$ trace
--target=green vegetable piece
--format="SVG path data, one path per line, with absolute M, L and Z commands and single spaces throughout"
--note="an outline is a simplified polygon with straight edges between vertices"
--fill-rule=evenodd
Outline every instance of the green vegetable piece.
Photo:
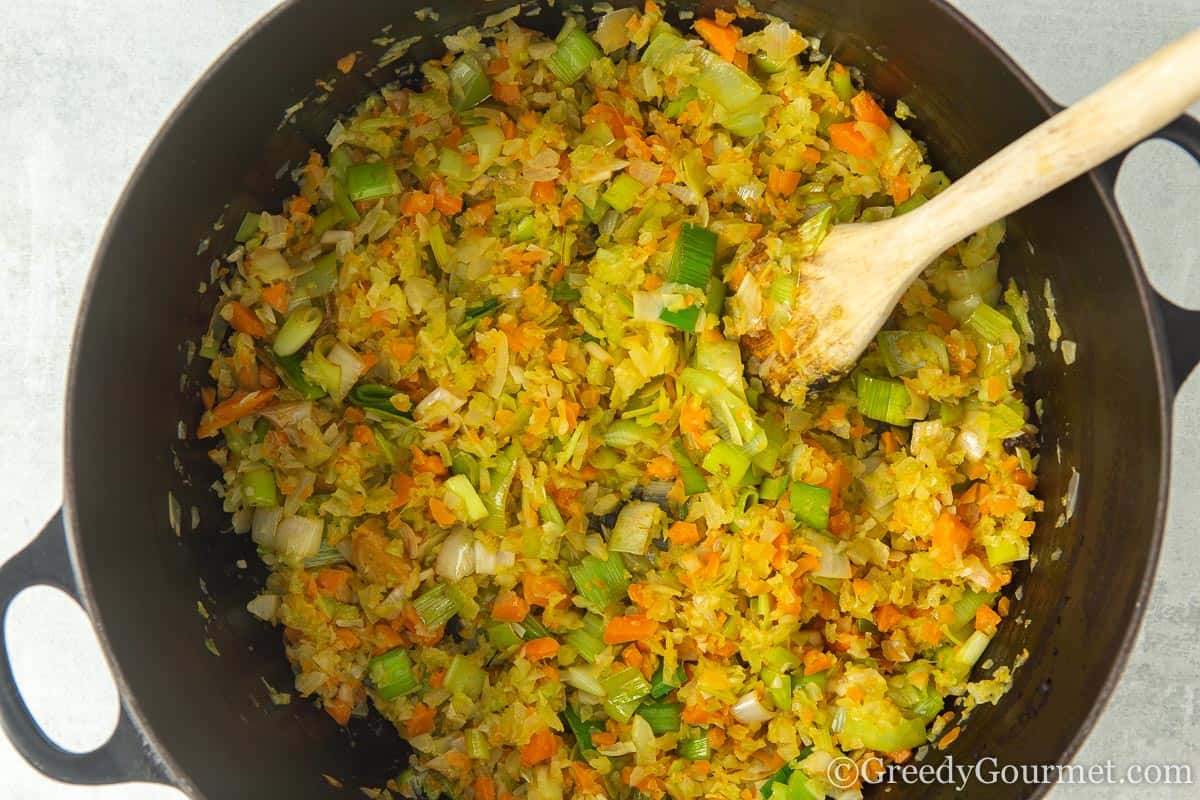
M 247 506 L 258 508 L 275 508 L 278 504 L 278 494 L 274 472 L 269 466 L 249 468 L 242 476 L 244 500 Z
M 491 83 L 478 59 L 470 53 L 462 53 L 449 70 L 451 104 L 456 111 L 462 112 L 478 105 L 491 96 Z
M 420 685 L 414 674 L 411 659 L 404 649 L 396 649 L 371 660 L 368 665 L 368 681 L 379 696 L 386 700 L 392 700 L 415 691 Z
M 560 34 L 555 52 L 547 59 L 546 66 L 561 80 L 568 85 L 574 83 L 582 77 L 591 63 L 603 55 L 601 51 L 586 33 L 578 28 L 574 28 L 564 34 Z
M 827 488 L 814 486 L 800 482 L 794 482 L 790 488 L 790 496 L 792 511 L 797 521 L 811 528 L 818 530 L 826 530 L 828 526 L 831 497 L 831 491 Z
M 371 200 L 397 194 L 400 190 L 399 179 L 390 164 L 381 161 L 354 165 L 347 170 L 346 181 L 348 195 L 351 201 Z
M 288 316 L 276 335 L 273 345 L 273 349 L 278 356 L 290 356 L 298 352 L 311 338 L 320 326 L 324 319 L 324 315 L 320 308 L 313 306 L 305 306 L 297 309 Z

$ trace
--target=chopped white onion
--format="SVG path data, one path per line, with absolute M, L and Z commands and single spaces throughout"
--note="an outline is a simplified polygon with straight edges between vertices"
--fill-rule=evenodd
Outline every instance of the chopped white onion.
M 460 527 L 455 529 L 442 544 L 435 566 L 435 572 L 440 576 L 452 581 L 457 581 L 471 574 L 475 571 L 474 551 L 471 533 L 465 528 Z
M 813 575 L 820 578 L 847 579 L 851 577 L 851 567 L 849 559 L 845 554 L 837 552 L 835 543 L 822 541 L 816 544 L 820 552 L 820 565 L 814 570 Z
M 593 38 L 606 54 L 610 54 L 628 45 L 630 40 L 627 24 L 630 19 L 636 12 L 635 8 L 630 7 L 609 12 L 602 17 Z
M 323 520 L 297 516 L 288 516 L 280 521 L 275 534 L 275 550 L 282 555 L 307 558 L 316 554 L 320 549 L 324 525 Z
M 329 677 L 321 672 L 306 672 L 297 676 L 295 684 L 297 690 L 303 695 L 308 695 L 315 691 L 325 684 Z
M 957 444 L 967 455 L 971 461 L 978 461 L 984 457 L 986 450 L 986 444 L 983 438 L 975 431 L 967 428 L 962 430 L 957 439 Z
M 497 552 L 484 542 L 476 541 L 473 546 L 473 550 L 475 569 L 475 573 L 483 575 L 493 575 L 497 574 Z
M 423 422 L 442 418 L 457 410 L 465 403 L 465 399 L 460 398 L 442 387 L 438 387 L 425 396 L 413 410 L 414 418 Z
M 661 293 L 636 291 L 633 294 L 633 313 L 634 319 L 645 321 L 658 321 L 666 303 Z
M 256 597 L 249 602 L 246 607 L 248 612 L 260 619 L 267 622 L 274 622 L 276 618 L 280 605 L 280 598 L 278 595 L 265 593 Z
M 252 540 L 260 546 L 270 549 L 274 549 L 277 529 L 283 513 L 281 508 L 259 508 L 254 511 L 251 530 Z
M 277 427 L 282 428 L 294 425 L 305 419 L 311 418 L 313 406 L 311 401 L 304 400 L 275 405 L 259 412 L 261 416 L 265 417 Z
M 315 473 L 307 469 L 299 476 L 295 487 L 288 495 L 284 502 L 282 510 L 284 516 L 292 516 L 299 510 L 300 506 L 310 494 L 310 489 L 315 485 L 316 477 Z
M 500 331 L 498 336 L 493 337 L 495 345 L 496 364 L 486 390 L 490 396 L 498 398 L 502 393 L 507 380 L 510 358 L 508 338 Z
M 742 723 L 747 725 L 765 722 L 773 718 L 774 714 L 763 706 L 756 692 L 751 691 L 740 698 L 732 708 L 732 716 Z
M 638 159 L 630 162 L 627 172 L 630 176 L 647 186 L 652 186 L 656 185 L 663 171 L 663 166 L 644 160 Z

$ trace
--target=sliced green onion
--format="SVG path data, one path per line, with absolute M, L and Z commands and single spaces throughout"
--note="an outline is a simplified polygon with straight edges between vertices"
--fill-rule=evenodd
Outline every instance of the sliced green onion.
M 726 288 L 724 282 L 717 277 L 713 277 L 710 281 L 706 292 L 705 309 L 706 313 L 715 316 L 719 318 L 723 310 L 726 293 Z
M 474 487 L 465 475 L 453 475 L 445 481 L 444 488 L 458 499 L 465 510 L 467 519 L 471 522 L 478 522 L 488 516 L 488 510 Z
M 900 426 L 912 424 L 906 413 L 911 403 L 909 392 L 902 382 L 861 375 L 857 383 L 857 391 L 859 410 L 866 417 Z
M 601 198 L 615 210 L 622 212 L 628 211 L 635 205 L 645 189 L 644 184 L 626 173 L 619 173 Z
M 715 261 L 717 238 L 716 234 L 700 226 L 684 223 L 675 245 L 667 276 L 667 282 L 683 284 L 702 289 L 707 289 Z
M 320 308 L 313 306 L 305 306 L 297 309 L 289 315 L 277 333 L 273 345 L 274 352 L 280 356 L 290 356 L 299 351 L 317 331 L 324 319 L 324 315 Z
M 560 34 L 555 52 L 546 60 L 547 67 L 561 80 L 568 85 L 574 83 L 584 75 L 591 63 L 603 55 L 601 51 L 586 33 L 577 27 L 564 34 Z
M 725 441 L 721 441 L 716 443 L 703 460 L 702 465 L 705 470 L 711 473 L 722 477 L 725 485 L 731 488 L 737 487 L 742 481 L 751 464 L 750 457 L 739 448 Z
M 413 672 L 413 665 L 407 652 L 402 649 L 396 649 L 371 660 L 368 665 L 368 677 L 370 684 L 383 700 L 392 700 L 415 691 L 420 685 Z
M 656 34 L 651 40 L 641 55 L 640 61 L 651 66 L 662 67 L 672 56 L 681 51 L 687 46 L 686 40 L 673 30 L 666 29 Z
M 646 501 L 630 501 L 619 512 L 610 537 L 609 551 L 628 553 L 635 555 L 645 555 L 654 532 L 663 522 L 664 512 L 657 503 Z
M 303 371 L 301 357 L 297 354 L 286 357 L 276 357 L 275 361 L 287 386 L 301 394 L 306 399 L 316 399 L 326 395 L 326 390 L 320 386 L 308 380 Z
M 258 508 L 273 508 L 278 505 L 278 494 L 274 472 L 271 467 L 255 467 L 246 471 L 242 476 L 243 494 L 246 506 Z
M 733 64 L 703 50 L 703 60 L 704 66 L 695 79 L 695 85 L 701 90 L 712 97 L 728 111 L 737 111 L 750 104 L 762 94 L 762 87 L 749 75 Z
M 638 708 L 636 714 L 646 720 L 655 736 L 678 731 L 681 726 L 681 716 L 683 705 L 679 703 L 645 703 Z
M 659 315 L 659 320 L 674 327 L 687 332 L 694 332 L 699 318 L 700 306 L 690 306 L 676 310 L 664 308 Z
M 698 98 L 698 93 L 695 87 L 690 86 L 686 86 L 675 95 L 666 105 L 663 110 L 663 115 L 670 119 L 675 119 L 679 117 L 687 107 L 689 103 Z
M 458 654 L 453 657 L 444 677 L 444 687 L 453 693 L 465 695 L 472 698 L 477 698 L 483 690 L 487 676 L 484 669 L 472 661 L 465 655 Z
M 506 650 L 521 643 L 522 639 L 516 632 L 511 624 L 507 623 L 495 623 L 487 627 L 486 632 L 488 639 L 495 648 L 499 650 Z
M 990 343 L 1000 344 L 1014 341 L 1017 337 L 1012 321 L 1006 315 L 985 303 L 980 303 L 965 321 L 964 325 L 984 341 Z
M 346 397 L 352 404 L 375 412 L 386 419 L 411 421 L 412 417 L 410 413 L 400 411 L 391 403 L 391 399 L 400 392 L 390 387 L 379 384 L 357 384 Z
M 235 241 L 239 243 L 246 243 L 258 233 L 261 219 L 261 215 L 257 213 L 248 213 L 244 215 L 235 235 Z
M 761 500 L 768 502 L 774 502 L 780 499 L 787 489 L 789 481 L 786 476 L 772 476 L 764 479 L 759 488 L 759 495 Z
M 685 495 L 690 496 L 708 491 L 707 480 L 702 472 L 689 457 L 681 441 L 677 440 L 672 445 L 672 454 L 678 468 L 684 489 Z
M 415 609 L 422 622 L 429 627 L 437 627 L 445 624 L 458 613 L 458 603 L 445 584 L 439 584 L 415 599 L 413 603 Z
M 469 53 L 462 53 L 449 70 L 451 104 L 456 111 L 461 112 L 479 105 L 491 95 L 491 84 L 482 66 L 476 57 Z
M 570 567 L 568 570 L 579 594 L 586 600 L 601 609 L 624 597 L 629 585 L 628 575 L 621 560 L 615 556 L 604 560 L 589 555 L 584 558 L 579 565 Z
M 400 190 L 399 179 L 390 164 L 381 161 L 354 165 L 347 170 L 346 178 L 348 195 L 351 201 L 370 200 L 397 194 Z
M 811 528 L 819 530 L 826 530 L 828 526 L 831 497 L 831 492 L 828 488 L 810 485 L 800 482 L 794 482 L 790 488 L 790 496 L 792 512 L 797 521 Z
M 687 739 L 682 739 L 678 742 L 676 750 L 679 756 L 683 758 L 695 761 L 708 760 L 710 756 L 710 747 L 707 733 L 706 731 L 699 736 Z
M 486 735 L 479 728 L 472 728 L 465 733 L 465 750 L 468 757 L 474 760 L 486 760 L 490 755 L 490 749 Z
M 936 335 L 926 331 L 904 331 L 884 330 L 877 335 L 876 340 L 886 368 L 893 377 L 914 375 L 920 368 L 933 365 L 938 366 L 944 371 L 948 371 L 949 365 L 948 352 L 944 341 Z
M 686 674 L 682 665 L 678 665 L 673 674 L 669 676 L 665 675 L 662 662 L 660 662 L 651 680 L 651 696 L 655 699 L 661 699 L 680 687 L 687 681 Z
M 344 220 L 344 213 L 342 209 L 336 206 L 331 206 L 323 211 L 315 217 L 312 230 L 313 235 L 318 239 L 326 232 L 334 228 Z

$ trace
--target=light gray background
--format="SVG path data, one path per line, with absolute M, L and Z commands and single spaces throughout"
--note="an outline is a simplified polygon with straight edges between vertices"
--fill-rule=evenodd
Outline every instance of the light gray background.
M 6 298 L 0 316 L 0 455 L 1 562 L 25 544 L 58 506 L 61 490 L 62 400 L 70 335 L 90 257 L 107 215 L 133 166 L 165 117 L 199 75 L 239 33 L 273 5 L 272 0 L 108 0 L 5 0 L 0 32 L 0 175 L 0 282 Z M 1200 637 L 1200 551 L 1194 527 L 1200 506 L 1200 380 L 1194 377 L 1177 400 L 1173 496 L 1163 557 L 1142 633 L 1123 682 L 1078 758 L 1080 764 L 1190 763 L 1200 783 Z M 990 33 L 1060 102 L 1071 102 L 1166 41 L 1200 24 L 1200 4 L 1193 0 L 957 0 L 957 4 Z M 48 730 L 67 748 L 86 751 L 105 740 L 116 718 L 116 694 L 83 613 L 54 590 L 38 589 L 23 594 L 14 605 L 7 632 L 22 690 Z M 1171 145 L 1150 142 L 1133 153 L 1121 178 L 1119 196 L 1155 283 L 1178 303 L 1200 308 L 1200 169 Z M 84 789 L 59 785 L 33 772 L 0 736 L 0 798 L 61 798 L 143 800 L 183 797 L 175 790 L 145 785 Z M 1059 787 L 1051 798 L 1195 798 L 1198 787 Z M 1100 401 L 1105 391 L 1130 391 L 1137 387 L 1096 387 Z

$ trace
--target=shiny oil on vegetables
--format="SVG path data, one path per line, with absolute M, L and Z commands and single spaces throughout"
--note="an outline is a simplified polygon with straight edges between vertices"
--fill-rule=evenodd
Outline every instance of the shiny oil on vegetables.
M 797 283 L 788 267 L 818 247 L 830 225 L 903 215 L 948 185 L 903 127 L 903 103 L 889 116 L 871 94 L 789 25 L 747 9 L 671 28 L 654 2 L 609 13 L 590 31 L 573 18 L 553 40 L 506 20 L 487 33 L 469 28 L 445 39 L 448 55 L 423 66 L 424 89 L 384 89 L 329 132 L 329 155 L 315 154 L 293 173 L 297 190 L 278 213 L 249 213 L 241 225 L 203 354 L 213 360 L 199 435 L 213 439 L 225 506 L 272 571 L 251 612 L 281 626 L 297 689 L 345 726 L 374 706 L 415 750 L 409 770 L 384 789 L 387 796 L 477 798 L 763 797 L 779 800 L 858 796 L 825 782 L 826 764 L 841 754 L 903 761 L 953 741 L 962 711 L 1001 698 L 1011 666 L 968 680 L 1009 607 L 1000 592 L 1028 552 L 1035 511 L 1036 433 L 1020 388 L 1033 336 L 1024 294 L 997 281 L 998 223 L 948 251 L 914 284 L 851 376 L 798 404 L 782 404 L 746 375 L 738 336 L 752 320 L 784 321 Z M 738 255 L 765 245 L 773 269 L 748 273 Z M 783 230 L 804 232 L 792 253 L 778 243 Z M 746 344 L 787 350 L 786 340 Z

